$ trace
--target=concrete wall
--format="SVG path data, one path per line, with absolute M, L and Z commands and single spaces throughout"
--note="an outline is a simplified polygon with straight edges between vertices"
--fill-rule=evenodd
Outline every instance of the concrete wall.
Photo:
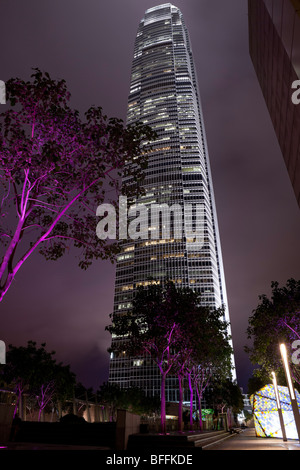
M 9 440 L 11 429 L 13 418 L 14 409 L 14 405 L 8 404 L 1 404 L 0 402 L 0 446 L 6 444 Z
M 118 410 L 117 415 L 116 438 L 116 450 L 127 450 L 128 438 L 130 434 L 136 434 L 140 432 L 141 417 L 137 415 L 130 413 L 125 410 Z

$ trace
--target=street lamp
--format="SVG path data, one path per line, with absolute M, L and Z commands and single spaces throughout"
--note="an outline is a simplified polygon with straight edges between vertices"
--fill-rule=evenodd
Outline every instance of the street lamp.
M 286 378 L 290 395 L 292 408 L 294 416 L 299 442 L 300 440 L 300 417 L 299 410 L 295 394 L 295 392 L 293 384 L 288 360 L 286 347 L 284 343 L 283 343 L 281 344 L 280 345 L 280 349 L 283 362 L 285 371 Z
M 277 408 L 280 422 L 281 429 L 282 431 L 283 441 L 287 441 L 283 416 L 278 389 L 276 376 L 274 371 L 273 373 L 272 371 L 273 383 L 275 394 L 277 404 Z

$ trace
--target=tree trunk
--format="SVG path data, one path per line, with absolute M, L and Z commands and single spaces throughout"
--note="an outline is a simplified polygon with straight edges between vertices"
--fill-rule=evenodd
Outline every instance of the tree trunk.
M 27 419 L 27 400 L 26 395 L 23 395 L 23 407 L 21 419 L 24 421 L 28 420 Z
M 166 407 L 165 392 L 165 388 L 166 374 L 164 373 L 162 373 L 161 384 L 161 433 L 165 434 L 166 432 Z
M 13 418 L 15 418 L 17 414 L 20 416 L 20 412 L 22 409 L 22 393 L 23 393 L 19 385 L 17 389 L 18 391 L 17 398 L 14 410 Z
M 0 292 L 0 302 L 2 301 L 12 282 L 14 278 L 14 271 L 12 265 L 14 255 L 18 244 L 22 236 L 22 231 L 24 223 L 24 217 L 22 216 L 19 220 L 14 234 L 12 239 L 3 257 L 2 263 L 0 267 L 0 283 L 2 286 Z M 4 279 L 5 275 L 5 271 L 7 274 L 6 279 Z
M 90 409 L 89 405 L 87 392 L 85 392 L 86 405 L 87 411 L 87 417 L 89 424 L 91 421 Z
M 188 378 L 189 376 L 189 380 L 190 398 L 190 429 L 192 432 L 193 428 L 193 387 L 191 378 L 191 374 L 189 372 Z
M 18 414 L 21 419 L 23 419 L 23 395 L 21 391 L 19 395 L 18 410 Z
M 203 428 L 202 413 L 201 393 L 200 395 L 198 388 L 197 390 L 198 401 L 199 411 L 199 428 L 202 432 Z
M 62 416 L 62 404 L 60 400 L 57 402 L 58 414 L 58 415 L 59 421 Z
M 0 302 L 2 301 L 4 297 L 10 286 L 11 285 L 14 278 L 14 274 L 12 273 L 8 273 L 7 277 L 3 286 L 0 290 Z
M 75 396 L 75 392 L 73 388 L 73 403 L 72 401 L 73 409 L 73 413 L 76 417 L 77 415 L 77 406 Z
M 182 377 L 179 373 L 178 375 L 179 393 L 178 413 L 178 431 L 181 432 L 182 430 L 182 412 L 183 394 Z

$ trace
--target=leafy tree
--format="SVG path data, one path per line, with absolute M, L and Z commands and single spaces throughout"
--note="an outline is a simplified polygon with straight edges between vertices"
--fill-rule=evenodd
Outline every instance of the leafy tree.
M 161 406 L 161 402 L 160 397 L 156 396 L 150 397 L 146 396 L 145 392 L 143 390 L 133 387 L 131 389 L 127 389 L 127 393 L 129 394 L 129 406 L 128 410 L 134 413 L 145 416 L 151 416 L 156 415 L 159 413 Z
M 47 74 L 33 68 L 32 81 L 25 81 L 18 78 L 8 80 L 6 84 L 7 101 L 12 107 L 0 114 L 0 213 L 1 219 L 0 240 L 4 253 L 0 262 L 0 301 L 4 297 L 17 273 L 27 258 L 36 250 L 47 259 L 55 260 L 61 257 L 72 245 L 80 250 L 79 265 L 84 270 L 96 259 L 114 259 L 118 244 L 96 237 L 96 211 L 110 192 L 120 194 L 120 175 L 126 176 L 129 170 L 135 178 L 130 187 L 123 183 L 122 190 L 125 194 L 134 195 L 138 192 L 148 156 L 141 150 L 144 143 L 154 139 L 155 135 L 150 128 L 139 123 L 125 127 L 122 120 L 105 116 L 100 107 L 90 107 L 82 121 L 78 111 L 69 107 L 70 96 L 64 80 L 55 81 Z M 116 195 L 106 202 L 116 205 Z
M 118 342 L 114 341 L 112 348 L 116 351 L 125 351 L 131 356 L 149 355 L 159 368 L 161 375 L 161 431 L 165 433 L 165 386 L 166 378 L 169 373 L 177 374 L 179 381 L 180 398 L 179 403 L 179 429 L 181 429 L 182 405 L 182 385 L 184 376 L 188 377 L 190 388 L 191 412 L 193 405 L 193 389 L 196 383 L 200 399 L 204 389 L 200 377 L 208 373 L 210 378 L 211 372 L 220 368 L 224 374 L 230 374 L 229 367 L 229 356 L 232 351 L 227 341 L 227 325 L 220 317 L 224 314 L 222 309 L 215 310 L 200 306 L 200 298 L 199 294 L 190 289 L 177 289 L 170 281 L 165 287 L 158 285 L 152 285 L 138 290 L 134 299 L 132 311 L 122 314 L 111 314 L 112 324 L 106 329 L 119 338 Z
M 48 403 L 50 402 L 58 408 L 59 408 L 59 404 L 64 404 L 67 400 L 71 400 L 73 397 L 74 388 L 76 381 L 76 376 L 71 370 L 69 365 L 64 365 L 61 363 L 55 363 L 52 371 L 53 375 L 53 381 L 54 383 L 53 392 L 49 398 Z M 51 378 L 49 382 L 51 385 Z M 47 404 L 45 402 L 45 407 Z
M 187 338 L 183 341 L 183 337 L 181 337 L 180 346 L 178 344 L 177 347 L 179 347 L 179 352 L 177 360 L 172 369 L 173 373 L 177 374 L 178 382 L 179 397 L 178 406 L 178 430 L 180 433 L 182 429 L 183 415 L 183 405 L 185 385 L 185 380 L 190 361 L 191 356 L 193 351 L 191 349 L 187 344 Z
M 264 381 L 268 378 L 271 379 L 271 372 L 275 371 L 280 379 L 284 381 L 284 375 L 279 347 L 280 343 L 285 342 L 291 358 L 293 353 L 292 346 L 294 341 L 300 339 L 300 280 L 289 279 L 284 287 L 279 287 L 278 282 L 271 282 L 272 293 L 270 299 L 265 295 L 259 296 L 260 302 L 249 320 L 249 325 L 247 329 L 248 339 L 252 340 L 252 347 L 246 346 L 245 350 L 249 355 L 251 362 L 259 366 L 255 373 L 256 377 L 262 377 Z M 295 364 L 291 361 L 291 369 L 295 380 L 300 386 L 300 371 L 299 364 Z
M 36 343 L 29 340 L 27 346 L 16 347 L 10 344 L 7 352 L 6 361 L 6 365 L 2 372 L 2 377 L 6 383 L 14 387 L 17 398 L 15 413 L 18 407 L 22 408 L 22 396 L 24 392 L 30 390 L 32 386 L 36 384 L 35 372 L 36 374 L 37 357 L 45 351 L 44 348 L 45 344 L 41 345 L 41 351 L 37 353 Z
M 185 320 L 182 325 L 183 334 L 186 344 L 184 350 L 189 352 L 184 370 L 188 380 L 190 392 L 190 426 L 193 426 L 192 416 L 193 408 L 193 398 L 194 388 L 196 391 L 199 410 L 199 426 L 202 430 L 202 421 L 201 404 L 204 393 L 213 378 L 217 376 L 221 380 L 227 379 L 231 376 L 232 364 L 231 359 L 232 353 L 232 349 L 228 332 L 228 323 L 224 321 L 224 308 L 218 308 L 218 309 L 202 306 L 198 304 L 197 307 L 187 313 Z
M 35 341 L 28 341 L 27 346 L 17 347 L 10 345 L 7 354 L 7 362 L 5 367 L 2 371 L 4 381 L 14 387 L 18 398 L 15 411 L 22 406 L 22 395 L 25 392 L 36 398 L 39 409 L 39 421 L 44 409 L 50 401 L 64 397 L 72 390 L 75 382 L 75 375 L 70 371 L 69 366 L 63 366 L 60 362 L 59 365 L 53 357 L 55 352 L 47 352 L 45 348 L 46 343 L 42 343 L 38 348 Z
M 111 314 L 112 324 L 106 328 L 111 333 L 122 339 L 119 343 L 114 342 L 113 348 L 120 351 L 124 350 L 131 356 L 138 356 L 149 355 L 159 368 L 161 375 L 161 430 L 164 434 L 166 430 L 166 413 L 165 390 L 166 377 L 174 366 L 179 355 L 179 351 L 176 347 L 180 340 L 180 335 L 179 318 L 182 313 L 183 302 L 180 293 L 172 283 L 168 283 L 164 289 L 158 285 L 151 285 L 146 288 L 139 288 L 134 299 L 132 310 L 123 315 L 115 314 Z
M 110 421 L 115 421 L 116 417 L 117 409 L 119 408 L 123 408 L 124 398 L 124 394 L 121 388 L 116 384 L 108 382 L 104 382 L 100 387 L 98 393 L 98 397 L 101 404 L 105 404 L 109 406 L 110 410 Z
M 77 414 L 79 411 L 81 415 L 82 415 L 86 409 L 88 412 L 88 406 L 89 406 L 87 402 L 95 402 L 95 392 L 94 392 L 92 387 L 85 387 L 81 382 L 77 382 L 73 388 L 72 392 L 72 396 L 73 400 L 72 406 L 69 405 L 68 410 L 69 414 Z M 75 405 L 76 410 L 74 410 L 74 405 L 76 402 L 76 407 Z
M 101 403 L 110 406 L 111 410 L 111 421 L 116 420 L 117 414 L 117 409 L 125 409 L 132 413 L 140 415 L 146 415 L 156 413 L 160 406 L 160 400 L 156 397 L 150 398 L 145 395 L 144 391 L 137 387 L 132 387 L 124 389 L 117 384 L 105 382 L 100 387 L 97 396 Z
M 254 371 L 253 376 L 249 378 L 248 383 L 248 395 L 250 396 L 258 391 L 270 382 L 270 377 L 267 377 L 263 378 L 260 370 L 259 376 L 256 375 L 255 370 Z
M 220 380 L 216 376 L 212 381 L 208 395 L 208 399 L 212 402 L 213 408 L 218 410 L 222 413 L 224 413 L 226 409 L 230 408 L 235 416 L 243 410 L 244 406 L 243 396 L 241 391 L 238 385 L 230 379 Z

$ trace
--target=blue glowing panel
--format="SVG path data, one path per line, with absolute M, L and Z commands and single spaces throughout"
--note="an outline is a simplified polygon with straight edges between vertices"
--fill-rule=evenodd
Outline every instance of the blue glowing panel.
M 279 418 L 275 393 L 273 385 L 267 385 L 250 397 L 250 399 L 253 409 L 253 414 L 256 433 L 257 437 L 264 437 L 283 438 Z M 287 439 L 298 439 L 298 435 L 294 419 L 288 388 L 286 387 L 279 386 L 278 389 L 282 411 Z M 296 390 L 295 392 L 297 401 L 299 410 L 300 410 L 300 395 Z

